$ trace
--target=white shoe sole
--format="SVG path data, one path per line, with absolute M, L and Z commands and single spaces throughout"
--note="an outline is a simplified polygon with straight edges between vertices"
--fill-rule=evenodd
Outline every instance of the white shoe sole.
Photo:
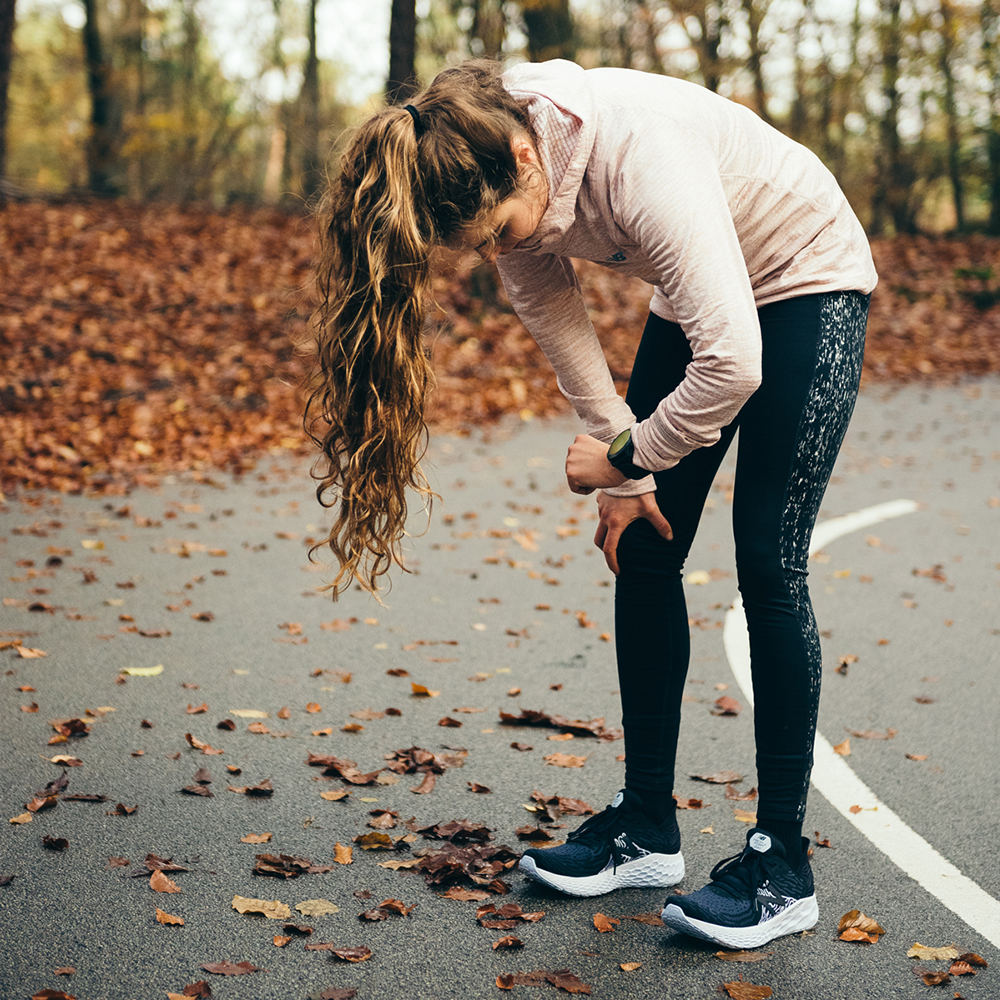
M 532 878 L 569 895 L 584 897 L 598 896 L 620 888 L 655 888 L 672 886 L 681 881 L 685 872 L 683 855 L 679 852 L 675 854 L 650 854 L 605 870 L 593 876 L 573 877 L 554 873 L 538 867 L 532 857 L 522 857 L 519 864 L 520 869 Z
M 665 924 L 678 931 L 734 949 L 749 949 L 759 947 L 777 938 L 812 928 L 818 922 L 818 907 L 815 894 L 799 900 L 767 921 L 750 927 L 730 927 L 712 924 L 690 917 L 677 904 L 667 903 L 662 912 L 662 918 Z

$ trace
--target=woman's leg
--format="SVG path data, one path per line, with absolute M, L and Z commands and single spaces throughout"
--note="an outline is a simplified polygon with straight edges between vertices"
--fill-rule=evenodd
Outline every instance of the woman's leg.
M 734 525 L 739 583 L 749 628 L 754 694 L 759 793 L 758 824 L 781 839 L 793 868 L 800 859 L 800 839 L 810 772 L 820 689 L 821 661 L 819 639 L 807 588 L 808 546 L 816 516 L 855 403 L 862 362 L 868 298 L 856 292 L 806 296 L 760 309 L 763 345 L 763 384 L 742 409 L 734 502 Z
M 744 852 L 713 868 L 711 884 L 693 894 L 668 898 L 662 915 L 666 925 L 732 948 L 750 948 L 815 925 L 818 915 L 812 873 L 802 851 L 801 828 L 812 761 L 821 672 L 818 636 L 806 586 L 808 546 L 815 518 L 855 403 L 861 369 L 868 296 L 852 292 L 808 296 L 761 308 L 763 383 L 739 413 L 740 437 L 733 513 L 739 581 L 749 628 L 754 691 L 759 801 L 756 827 L 748 833 Z
M 671 469 L 656 474 L 656 502 L 673 529 L 673 540 L 667 541 L 645 520 L 634 521 L 623 534 L 618 545 L 619 575 L 616 582 L 615 608 L 616 612 L 615 634 L 626 749 L 625 787 L 640 793 L 647 813 L 659 824 L 674 817 L 673 783 L 681 704 L 690 651 L 688 617 L 681 574 L 712 482 L 736 428 L 727 427 L 716 445 L 690 453 Z M 635 361 L 626 399 L 638 419 L 647 418 L 682 379 L 693 354 L 681 327 L 650 315 Z

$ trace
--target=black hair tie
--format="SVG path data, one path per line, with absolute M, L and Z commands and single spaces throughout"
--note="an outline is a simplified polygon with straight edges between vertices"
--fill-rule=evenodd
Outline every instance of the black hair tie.
M 423 134 L 424 130 L 420 115 L 417 109 L 411 104 L 407 104 L 403 107 L 410 115 L 413 121 L 415 135 L 418 139 Z

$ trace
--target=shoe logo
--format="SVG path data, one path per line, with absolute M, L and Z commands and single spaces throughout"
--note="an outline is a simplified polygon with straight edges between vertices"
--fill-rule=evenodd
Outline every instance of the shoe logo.
M 749 846 L 755 851 L 761 853 L 766 853 L 771 847 L 772 843 L 770 837 L 763 833 L 759 832 L 755 832 L 749 839 Z
M 777 915 L 794 903 L 796 899 L 780 894 L 776 894 L 770 887 L 769 881 L 765 881 L 757 890 L 757 902 L 762 912 L 764 921 L 770 919 Z
M 611 808 L 618 808 L 622 804 L 624 797 L 623 791 L 619 791 L 616 795 L 611 804 Z
M 623 833 L 614 838 L 614 842 L 620 849 L 624 850 L 631 846 L 627 837 L 624 833 Z

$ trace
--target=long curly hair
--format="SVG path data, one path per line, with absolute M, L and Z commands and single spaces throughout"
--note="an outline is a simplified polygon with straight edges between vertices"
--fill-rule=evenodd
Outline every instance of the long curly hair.
M 500 83 L 501 64 L 482 59 L 444 70 L 411 102 L 416 118 L 403 106 L 386 107 L 356 129 L 319 204 L 320 251 L 315 275 L 319 304 L 312 319 L 314 364 L 309 382 L 304 426 L 323 452 L 315 476 L 318 502 L 337 511 L 330 533 L 311 552 L 329 546 L 340 565 L 339 573 L 327 587 L 335 598 L 355 581 L 375 595 L 380 578 L 401 561 L 409 489 L 420 496 L 429 515 L 433 493 L 419 465 L 428 443 L 423 404 L 433 377 L 422 339 L 433 248 L 481 225 L 501 202 L 519 190 L 518 168 L 511 142 L 520 133 L 536 140 L 525 105 L 513 99 Z

